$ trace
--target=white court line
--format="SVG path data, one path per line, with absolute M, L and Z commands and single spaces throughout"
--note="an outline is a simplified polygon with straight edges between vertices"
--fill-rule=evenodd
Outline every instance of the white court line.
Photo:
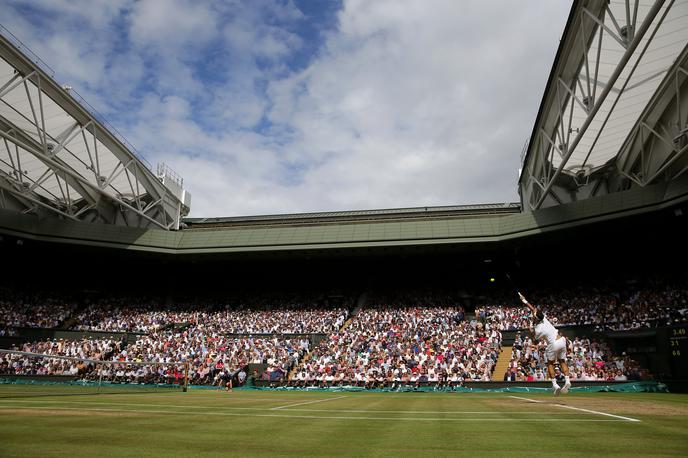
M 113 397 L 158 398 L 168 399 L 175 396 L 192 397 L 195 395 L 203 395 L 215 393 L 219 396 L 224 396 L 228 399 L 243 400 L 255 399 L 265 401 L 274 401 L 275 398 L 282 399 L 312 399 L 312 396 L 299 396 L 295 393 L 291 393 L 283 392 L 270 394 L 269 397 L 255 397 L 248 392 L 242 392 L 235 390 L 229 394 L 225 389 L 217 390 L 191 390 L 185 394 L 181 391 L 177 391 L 170 393 L 161 393 L 157 390 L 155 394 L 150 394 L 140 391 L 119 392 L 115 391 L 86 393 L 72 393 L 74 392 L 52 394 L 47 392 L 27 391 L 4 391 L 0 384 L 0 400 L 7 399 L 21 395 L 27 395 L 30 397 L 53 398 L 63 398 L 67 396 L 74 398 L 108 397 L 113 396 Z
M 544 401 L 540 401 L 532 399 L 516 396 L 508 396 L 508 397 L 516 399 L 523 400 L 534 403 L 541 403 Z
M 580 411 L 590 413 L 606 416 L 622 419 L 627 421 L 636 422 L 641 422 L 641 420 L 633 418 L 601 412 L 587 409 L 575 407 L 567 405 L 559 404 L 551 404 L 563 408 L 571 409 Z
M 338 396 L 340 397 L 329 398 L 297 403 L 281 406 L 272 408 L 269 410 L 277 410 L 284 409 L 290 407 L 309 404 L 324 402 L 331 401 L 344 398 L 348 397 L 346 396 Z
M 537 419 L 511 418 L 446 418 L 400 417 L 378 417 L 356 416 L 327 416 L 305 415 L 265 414 L 252 414 L 225 412 L 199 412 L 139 409 L 113 409 L 91 408 L 87 409 L 81 408 L 59 407 L 31 407 L 9 406 L 0 406 L 0 409 L 35 410 L 58 410 L 88 412 L 142 413 L 150 413 L 184 415 L 221 416 L 262 417 L 304 419 L 315 419 L 320 420 L 324 419 L 347 420 L 379 420 L 416 421 L 420 422 L 437 421 L 450 421 L 454 422 L 467 421 L 499 421 L 506 422 L 510 421 L 525 422 L 551 422 L 555 421 L 570 422 L 617 422 L 626 420 L 603 419 L 535 418 Z
M 58 400 L 24 400 L 6 399 L 1 401 L 16 403 L 36 403 L 43 404 L 47 403 L 58 404 L 78 404 L 116 406 L 131 406 L 169 408 L 209 409 L 236 410 L 263 411 L 275 410 L 266 408 L 254 407 L 242 407 L 220 406 L 215 405 L 211 407 L 205 406 L 170 404 L 126 403 L 68 400 L 64 401 Z M 451 415 L 462 414 L 497 415 L 507 414 L 528 415 L 542 415 L 544 412 L 524 411 L 445 411 L 407 410 L 359 410 L 337 409 L 300 409 L 288 409 L 292 412 L 319 412 L 342 413 L 369 413 L 373 414 L 380 413 L 393 413 L 417 415 L 420 414 L 447 414 Z
M 637 419 L 598 411 L 581 408 L 576 407 L 562 404 L 552 403 L 545 403 L 543 404 L 553 406 L 575 410 L 588 413 L 606 416 L 632 422 L 641 422 L 641 420 Z M 543 401 L 539 401 L 527 398 L 520 397 L 516 396 L 508 396 L 512 398 L 519 399 L 531 402 L 543 403 Z
M 492 415 L 514 414 L 525 415 L 542 415 L 544 412 L 522 411 L 436 411 L 414 410 L 410 411 L 398 410 L 355 410 L 333 409 L 297 409 L 289 409 L 289 412 L 320 412 L 343 413 L 393 413 L 417 415 L 422 414 L 446 414 L 450 415 L 457 414 L 469 414 Z
M 245 407 L 223 406 L 203 406 L 179 404 L 162 404 L 140 403 L 108 402 L 69 400 L 36 400 L 14 399 L 0 399 L 0 406 L 5 402 L 17 403 L 33 403 L 44 404 L 48 403 L 55 404 L 82 404 L 98 406 L 99 405 L 147 407 L 169 408 L 194 409 L 213 409 L 236 410 L 267 411 L 270 410 L 263 406 L 257 407 Z
M 0 385 L 0 401 L 8 401 L 24 399 L 17 395 L 28 395 L 27 398 L 72 398 L 76 399 L 89 398 L 126 398 L 151 399 L 155 398 L 168 399 L 175 397 L 174 394 L 182 394 L 181 392 L 167 395 L 152 395 L 141 392 L 129 393 L 91 393 L 79 394 L 75 393 L 61 394 L 50 394 L 31 392 L 23 392 L 15 393 L 3 392 Z M 225 401 L 241 402 L 260 401 L 276 401 L 301 400 L 312 399 L 312 397 L 303 396 L 299 397 L 286 394 L 282 396 L 275 394 L 274 397 L 255 397 L 242 395 L 238 397 L 236 392 L 228 393 L 224 390 L 203 390 L 208 393 L 215 393 Z M 182 398 L 193 397 L 188 395 L 193 392 L 187 392 Z M 192 393 L 199 393 L 199 391 L 195 391 Z M 5 394 L 10 396 L 3 397 Z

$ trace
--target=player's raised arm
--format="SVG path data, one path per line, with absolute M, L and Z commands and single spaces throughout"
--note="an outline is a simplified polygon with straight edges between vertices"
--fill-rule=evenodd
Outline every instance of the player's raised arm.
M 529 308 L 535 320 L 537 320 L 536 322 L 542 321 L 544 317 L 544 314 L 536 308 L 533 304 L 529 303 L 527 299 L 519 292 L 518 293 L 519 297 L 524 304 Z
M 538 312 L 537 311 L 536 307 L 529 303 L 527 299 L 524 297 L 522 293 L 518 292 L 519 297 L 522 302 L 530 309 L 533 314 L 535 314 Z

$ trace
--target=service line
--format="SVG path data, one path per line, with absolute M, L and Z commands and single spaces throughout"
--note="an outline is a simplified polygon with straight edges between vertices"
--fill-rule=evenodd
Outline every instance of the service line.
M 331 401 L 344 398 L 348 397 L 346 396 L 338 396 L 338 397 L 323 399 L 316 400 L 303 402 L 290 404 L 272 408 L 269 410 L 279 410 L 291 407 L 316 403 L 325 402 Z

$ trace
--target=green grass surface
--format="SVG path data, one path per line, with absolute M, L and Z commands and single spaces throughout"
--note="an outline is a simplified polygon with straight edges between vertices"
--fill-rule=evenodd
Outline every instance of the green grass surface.
M 205 390 L 130 392 L 124 389 L 112 394 L 97 394 L 91 388 L 0 385 L 0 456 L 257 456 L 353 455 L 358 456 L 601 456 L 686 456 L 688 452 L 688 396 L 671 394 L 625 393 L 573 394 L 558 398 L 541 394 L 475 393 L 331 393 L 236 391 L 232 393 Z

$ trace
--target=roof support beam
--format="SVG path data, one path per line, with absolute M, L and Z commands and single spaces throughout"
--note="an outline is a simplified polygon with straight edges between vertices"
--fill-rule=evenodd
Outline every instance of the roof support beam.
M 606 177 L 594 192 L 613 192 L 626 181 L 618 172 L 614 172 L 613 159 L 622 152 L 620 134 L 639 96 L 643 102 L 658 90 L 658 85 L 679 54 L 688 33 L 677 24 L 685 18 L 685 5 L 671 0 L 655 0 L 642 5 L 636 0 L 624 0 L 611 4 L 603 0 L 577 0 L 573 5 L 532 133 L 524 155 L 519 180 L 519 188 L 523 210 L 530 211 L 558 204 L 554 196 L 571 198 L 563 203 L 593 196 L 587 183 L 597 183 L 598 175 Z M 664 41 L 666 36 L 671 36 L 670 48 Z M 676 163 L 682 164 L 679 158 L 669 168 L 673 169 Z
M 24 202 L 28 211 L 32 211 L 36 209 L 25 202 L 30 202 L 60 216 L 77 221 L 80 219 L 59 209 L 52 205 L 47 204 L 39 198 L 30 194 L 30 193 L 17 190 L 6 177 L 0 176 L 0 189 L 11 194 L 20 201 Z
M 111 196 L 100 187 L 93 184 L 71 169 L 56 158 L 50 158 L 44 155 L 37 145 L 30 145 L 31 139 L 26 137 L 20 140 L 15 136 L 9 134 L 6 130 L 8 126 L 4 123 L 0 121 L 0 136 L 22 149 L 32 154 L 39 159 L 54 171 L 73 187 L 81 192 L 84 197 L 91 196 L 90 202 L 94 203 L 98 202 L 103 198 L 113 201 L 137 214 L 142 218 L 163 229 L 167 229 L 166 225 L 150 217 L 146 214 L 115 196 Z
M 9 37 L 0 33 L 0 57 L 5 70 L 8 65 L 15 71 L 7 76 L 7 81 L 0 81 L 0 109 L 6 111 L 3 140 L 15 143 L 12 139 L 18 131 L 25 134 L 16 138 L 23 146 L 15 145 L 39 159 L 45 165 L 54 171 L 56 181 L 52 181 L 53 192 L 58 200 L 72 201 L 75 190 L 83 195 L 94 207 L 101 207 L 111 201 L 115 212 L 120 207 L 137 214 L 141 223 L 145 226 L 152 224 L 163 229 L 176 228 L 188 210 L 141 159 L 134 154 L 133 147 L 73 90 L 64 89 L 32 59 L 28 58 Z M 72 120 L 67 128 L 60 127 L 61 131 L 56 132 L 46 115 L 54 115 L 57 106 L 64 117 Z M 151 201 L 160 206 L 160 212 L 153 218 L 140 210 Z M 24 95 L 23 108 L 14 108 L 7 100 L 15 100 L 19 90 Z M 39 182 L 46 179 L 45 170 L 33 170 L 33 179 Z M 135 190 L 129 200 L 129 189 Z M 19 179 L 23 181 L 25 177 L 20 172 Z M 70 186 L 63 186 L 60 178 Z M 3 98 L 11 93 L 13 97 Z M 121 177 L 126 173 L 126 181 Z M 74 150 L 82 152 L 75 155 Z
M 686 159 L 688 148 L 688 120 L 685 115 L 688 104 L 688 44 L 684 49 L 681 57 L 670 71 L 652 100 L 648 105 L 626 140 L 616 163 L 619 173 L 637 185 L 643 187 L 653 183 L 665 173 L 668 181 L 674 180 L 684 173 L 688 167 Z
M 627 64 L 633 55 L 635 50 L 640 43 L 642 38 L 649 28 L 652 22 L 663 6 L 665 0 L 656 0 L 646 16 L 637 33 L 626 49 L 625 53 L 617 64 L 615 69 L 589 113 L 570 145 L 567 145 L 567 151 L 553 175 L 548 181 L 544 188 L 542 193 L 535 203 L 533 209 L 538 209 L 544 201 L 549 191 L 561 173 L 587 129 L 597 113 Z M 630 76 L 626 79 L 626 83 L 630 80 Z
M 37 143 L 31 138 L 7 123 L 4 119 L 0 118 L 0 137 L 18 149 L 24 150 L 33 155 L 43 163 L 58 176 L 80 193 L 83 198 L 92 203 L 94 203 L 99 199 L 97 194 L 89 190 L 88 186 L 84 186 L 84 183 L 91 184 L 73 171 L 65 164 L 57 158 L 51 158 L 44 154 Z M 20 167 L 19 174 L 22 175 Z

